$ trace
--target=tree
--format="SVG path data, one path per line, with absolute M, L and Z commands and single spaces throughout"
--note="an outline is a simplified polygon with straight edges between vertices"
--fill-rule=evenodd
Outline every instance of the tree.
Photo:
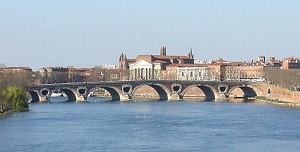
M 5 106 L 8 108 L 17 109 L 21 110 L 20 109 L 28 108 L 29 107 L 29 103 L 28 103 L 26 98 L 25 95 L 25 91 L 20 87 L 12 86 L 10 86 L 6 88 L 3 93 L 4 100 Z

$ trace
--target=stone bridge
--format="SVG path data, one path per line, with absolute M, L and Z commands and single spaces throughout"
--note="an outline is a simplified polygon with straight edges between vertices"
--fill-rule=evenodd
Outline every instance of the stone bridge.
M 193 87 L 197 87 L 202 90 L 204 94 L 206 99 L 227 99 L 231 93 L 234 89 L 239 88 L 243 91 L 243 98 L 253 97 L 258 96 L 253 86 L 253 83 L 246 82 L 218 81 L 190 81 L 168 80 L 145 80 L 141 81 L 110 81 L 100 82 L 78 83 L 71 83 L 49 84 L 43 84 L 35 86 L 31 86 L 27 88 L 27 92 L 31 94 L 32 102 L 41 102 L 49 100 L 53 90 L 60 90 L 64 92 L 67 96 L 69 101 L 86 101 L 89 93 L 98 88 L 103 88 L 108 91 L 111 95 L 113 100 L 127 101 L 132 99 L 132 97 L 139 88 L 143 86 L 149 86 L 156 90 L 159 96 L 159 100 L 182 100 L 184 95 L 189 89 Z

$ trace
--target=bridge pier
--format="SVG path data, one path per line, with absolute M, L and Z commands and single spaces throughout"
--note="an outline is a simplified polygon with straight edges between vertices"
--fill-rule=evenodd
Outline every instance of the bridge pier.
M 228 98 L 228 96 L 224 93 L 219 93 L 219 94 L 216 98 L 216 99 L 221 100 L 229 99 Z
M 124 94 L 122 95 L 120 95 L 120 99 L 118 100 L 123 101 L 128 101 L 132 99 L 128 96 L 130 95 Z
M 183 100 L 183 96 L 181 96 L 181 95 L 177 93 L 172 93 L 174 94 L 171 94 L 168 100 L 171 101 L 178 101 Z
M 31 102 L 48 102 L 50 98 L 51 92 L 50 94 L 50 90 L 46 88 L 44 88 L 37 90 L 33 89 L 28 91 L 29 94 L 30 92 L 31 98 Z
M 88 96 L 80 95 L 76 98 L 76 102 L 83 102 L 87 101 L 87 97 Z
M 50 101 L 48 96 L 41 96 L 38 102 L 49 102 Z M 33 102 L 35 102 L 34 100 Z

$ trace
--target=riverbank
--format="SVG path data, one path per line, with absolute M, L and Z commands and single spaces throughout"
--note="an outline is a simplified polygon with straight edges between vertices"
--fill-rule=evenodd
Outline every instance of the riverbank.
M 3 118 L 10 115 L 14 113 L 14 111 L 12 110 L 8 110 L 10 111 L 7 111 L 0 113 L 0 118 Z
M 255 97 L 255 99 L 256 101 L 265 103 L 270 104 L 281 106 L 285 106 L 296 107 L 300 107 L 300 101 L 299 103 L 286 101 L 278 99 L 273 99 L 262 96 L 259 96 Z
M 29 108 L 22 108 L 24 109 L 20 109 L 10 110 L 0 113 L 0 118 L 3 117 L 5 117 L 12 114 L 16 112 L 28 112 L 29 110 Z

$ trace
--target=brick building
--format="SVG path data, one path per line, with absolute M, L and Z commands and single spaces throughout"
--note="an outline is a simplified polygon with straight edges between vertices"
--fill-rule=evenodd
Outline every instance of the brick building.
M 201 65 L 197 64 L 171 64 L 167 66 L 166 65 L 166 69 L 164 73 L 164 79 L 181 80 L 197 80 L 206 81 L 210 81 L 214 79 L 211 75 L 210 69 L 206 66 Z
M 120 55 L 119 62 L 119 68 L 129 70 L 129 79 L 132 80 L 136 80 L 157 79 L 164 79 L 163 75 L 166 69 L 166 66 L 173 64 L 194 64 L 194 57 L 191 49 L 187 56 L 177 56 L 167 55 L 167 53 L 166 46 L 162 46 L 159 55 L 139 55 L 134 59 L 128 59 L 123 53 Z
M 283 59 L 282 65 L 282 69 L 300 69 L 300 59 L 292 57 L 288 58 Z

